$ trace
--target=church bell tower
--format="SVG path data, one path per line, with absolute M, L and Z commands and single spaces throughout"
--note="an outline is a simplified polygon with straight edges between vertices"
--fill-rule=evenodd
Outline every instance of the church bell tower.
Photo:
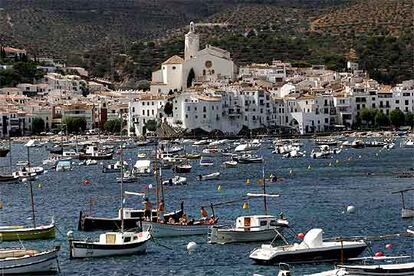
M 185 47 L 184 52 L 185 60 L 188 60 L 194 57 L 195 57 L 199 50 L 199 35 L 195 33 L 194 22 L 190 22 L 190 28 L 189 32 L 185 35 Z

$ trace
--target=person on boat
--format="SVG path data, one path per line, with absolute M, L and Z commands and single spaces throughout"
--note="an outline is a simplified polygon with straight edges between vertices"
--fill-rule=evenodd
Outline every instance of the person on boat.
M 174 179 L 170 178 L 168 183 L 169 183 L 170 186 L 174 185 L 173 184 L 173 180 Z
M 175 219 L 171 216 L 170 215 L 168 222 L 168 224 L 175 224 Z
M 145 198 L 144 203 L 144 216 L 147 221 L 150 221 L 151 219 L 152 205 L 148 198 Z
M 185 225 L 188 223 L 188 218 L 186 213 L 184 213 L 180 219 L 180 221 L 179 219 L 180 224 Z
M 211 216 L 208 220 L 208 224 L 214 224 L 215 223 L 215 219 L 214 216 Z
M 200 210 L 200 215 L 202 220 L 207 220 L 208 218 L 208 214 L 207 209 L 206 211 L 204 207 L 201 207 Z
M 159 204 L 158 207 L 158 220 L 159 222 L 163 222 L 164 220 L 164 215 L 165 207 L 164 200 L 162 199 Z

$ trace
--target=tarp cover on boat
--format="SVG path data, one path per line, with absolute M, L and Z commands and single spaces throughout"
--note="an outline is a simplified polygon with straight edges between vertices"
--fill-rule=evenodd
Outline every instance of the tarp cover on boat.
M 303 242 L 305 244 L 310 248 L 312 248 L 321 247 L 323 243 L 322 236 L 323 230 L 318 228 L 314 229 L 312 229 L 306 233 Z

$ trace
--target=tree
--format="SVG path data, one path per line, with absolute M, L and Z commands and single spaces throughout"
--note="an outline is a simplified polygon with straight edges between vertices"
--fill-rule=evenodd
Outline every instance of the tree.
M 69 133 L 77 133 L 81 131 L 85 131 L 87 124 L 85 118 L 77 117 L 67 117 L 63 119 L 63 124 L 66 125 L 66 129 L 68 132 Z
M 122 119 L 114 119 L 112 120 L 107 120 L 109 121 L 105 122 L 104 127 L 105 131 L 112 133 L 119 133 L 121 132 L 122 124 Z
M 169 116 L 173 114 L 173 105 L 172 103 L 168 101 L 165 105 L 164 108 L 164 113 Z
M 405 115 L 405 125 L 412 127 L 414 127 L 414 114 L 410 112 L 407 112 Z
M 405 120 L 405 116 L 403 112 L 402 111 L 398 109 L 395 109 L 390 112 L 390 118 L 392 125 L 393 125 L 397 128 L 404 124 Z
M 375 117 L 375 125 L 378 126 L 389 126 L 390 122 L 390 121 L 387 115 L 386 115 L 382 112 L 376 112 Z
M 43 119 L 38 117 L 34 118 L 33 117 L 32 124 L 32 133 L 35 134 L 39 134 L 45 130 L 45 123 Z
M 360 113 L 360 119 L 366 122 L 366 124 L 370 125 L 374 122 L 377 111 L 372 109 L 364 108 L 363 108 Z
M 157 123 L 156 120 L 148 120 L 145 125 L 145 128 L 149 131 L 156 131 L 157 127 Z

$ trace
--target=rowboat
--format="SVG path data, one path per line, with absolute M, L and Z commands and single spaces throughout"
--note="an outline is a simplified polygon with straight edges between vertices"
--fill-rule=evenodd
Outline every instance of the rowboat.
M 53 219 L 51 225 L 43 225 L 34 227 L 14 226 L 0 226 L 0 241 L 9 241 L 28 240 L 51 239 L 55 238 L 55 227 Z
M 227 168 L 233 168 L 237 166 L 238 162 L 233 160 L 229 160 L 231 161 L 227 161 L 223 162 L 224 166 Z
M 213 180 L 218 179 L 220 176 L 220 172 L 217 172 L 213 173 L 205 175 L 199 175 L 199 179 L 200 181 Z
M 0 249 L 0 271 L 2 275 L 16 275 L 40 273 L 48 273 L 57 272 L 58 268 L 58 257 L 59 247 L 55 247 L 54 249 L 50 250 L 43 251 L 39 251 L 27 249 Z

